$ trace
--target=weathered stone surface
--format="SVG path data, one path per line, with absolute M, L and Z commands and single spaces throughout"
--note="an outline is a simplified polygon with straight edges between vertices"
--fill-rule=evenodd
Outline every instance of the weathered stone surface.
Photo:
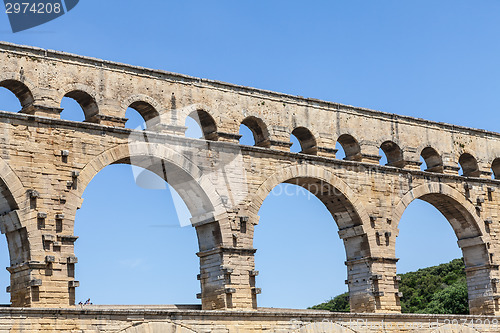
M 0 85 L 15 93 L 24 108 L 18 113 L 0 112 L 0 229 L 8 238 L 11 266 L 11 302 L 14 307 L 65 307 L 74 305 L 74 288 L 79 285 L 74 267 L 78 261 L 74 253 L 73 225 L 76 211 L 82 204 L 82 194 L 93 177 L 106 166 L 115 163 L 125 163 L 147 168 L 169 182 L 184 200 L 192 215 L 199 241 L 201 300 L 203 309 L 256 309 L 259 289 L 254 258 L 253 235 L 258 226 L 258 211 L 263 201 L 276 186 L 282 183 L 296 184 L 313 193 L 322 201 L 335 219 L 346 250 L 347 280 L 353 312 L 400 312 L 395 250 L 399 221 L 407 206 L 415 199 L 425 200 L 435 206 L 450 221 L 465 259 L 471 314 L 499 314 L 497 282 L 499 278 L 500 181 L 491 178 L 491 172 L 500 177 L 500 134 L 272 92 L 35 48 L 0 43 Z M 65 96 L 78 100 L 85 114 L 86 122 L 59 120 L 61 98 Z M 135 108 L 146 121 L 147 131 L 123 129 L 127 107 Z M 204 140 L 184 138 L 185 121 L 188 116 L 194 117 L 202 128 Z M 249 126 L 254 133 L 256 147 L 238 145 L 240 123 Z M 289 153 L 291 133 L 300 140 L 303 153 Z M 346 154 L 345 160 L 336 159 L 335 142 L 342 144 Z M 388 165 L 379 166 L 379 147 L 387 155 Z M 420 171 L 420 155 L 426 160 L 427 171 Z M 147 330 L 157 330 L 155 324 L 148 324 Z M 465 173 L 459 177 L 459 164 Z
M 270 309 L 248 311 L 242 310 L 223 311 L 201 310 L 194 307 L 189 308 L 146 306 L 142 308 L 121 306 L 86 306 L 70 309 L 0 309 L 0 332 L 60 332 L 147 333 L 210 333 L 214 332 L 237 333 L 267 332 L 272 333 L 384 333 L 446 333 L 472 333 L 481 332 L 486 333 L 499 331 L 498 317 L 488 316 L 426 315 L 332 313 L 325 311 Z

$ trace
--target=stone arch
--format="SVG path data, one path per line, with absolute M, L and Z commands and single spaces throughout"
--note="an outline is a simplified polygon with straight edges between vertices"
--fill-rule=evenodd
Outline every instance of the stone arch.
M 344 159 L 347 160 L 357 161 L 361 161 L 362 158 L 361 153 L 361 148 L 359 143 L 352 135 L 348 134 L 343 134 L 337 139 L 337 143 L 338 141 L 344 150 L 345 154 L 346 155 Z
M 292 131 L 292 135 L 294 135 L 298 140 L 301 146 L 301 153 L 313 155 L 317 155 L 318 148 L 317 145 L 317 141 L 315 137 L 312 132 L 308 129 L 304 127 L 300 126 L 302 127 L 297 127 Z
M 426 146 L 421 152 L 421 156 L 424 160 L 426 164 L 427 167 L 425 171 L 430 172 L 444 173 L 443 161 L 441 155 L 433 148 L 429 146 Z
M 340 196 L 340 200 L 347 200 L 351 206 L 351 213 L 356 213 L 356 223 L 363 224 L 369 223 L 369 216 L 361 203 L 357 198 L 356 193 L 351 189 L 347 183 L 331 172 L 318 166 L 307 164 L 300 164 L 302 165 L 292 166 L 281 169 L 266 179 L 259 187 L 253 196 L 248 210 L 253 214 L 257 214 L 264 200 L 274 187 L 283 183 L 290 183 L 302 186 L 309 190 L 316 195 L 323 195 L 323 189 L 332 190 L 324 194 Z M 348 227 L 347 216 L 343 216 L 343 220 L 337 221 L 340 229 Z M 342 217 L 342 216 L 333 216 L 337 219 Z M 322 183 L 324 186 L 318 186 Z
M 220 196 L 212 183 L 195 164 L 179 153 L 160 144 L 137 142 L 136 143 L 124 144 L 108 149 L 85 165 L 78 179 L 77 196 L 81 197 L 86 187 L 97 173 L 105 167 L 112 164 L 129 164 L 141 167 L 155 173 L 169 183 L 179 194 L 186 204 L 193 217 L 191 222 L 194 224 L 212 221 L 218 221 L 219 229 L 229 228 L 226 224 L 226 211 Z M 208 242 L 200 243 L 200 251 L 215 245 Z
M 340 178 L 325 168 L 308 164 L 301 164 L 281 169 L 266 179 L 259 187 L 250 199 L 249 214 L 252 220 L 258 221 L 258 212 L 264 200 L 276 185 L 284 183 L 294 184 L 305 188 L 317 197 L 326 207 L 333 217 L 339 229 L 338 234 L 343 241 L 346 254 L 346 260 L 348 280 L 354 282 L 348 284 L 350 296 L 351 310 L 361 312 L 371 311 L 375 303 L 365 282 L 369 277 L 374 266 L 371 256 L 375 240 L 367 235 L 366 231 L 370 224 L 370 218 L 355 192 Z
M 6 235 L 9 249 L 10 262 L 11 266 L 17 265 L 31 260 L 30 241 L 27 234 L 29 226 L 25 223 L 22 211 L 29 206 L 29 200 L 27 197 L 26 191 L 22 183 L 16 174 L 4 160 L 0 158 L 0 229 L 2 233 Z M 32 233 L 37 233 L 33 229 Z
M 160 116 L 162 109 L 161 104 L 154 99 L 146 95 L 141 94 L 137 94 L 129 97 L 122 103 L 122 110 L 126 110 L 127 108 L 131 108 L 137 111 L 142 117 L 146 123 L 146 126 L 149 127 L 154 125 L 160 122 Z
M 0 87 L 6 88 L 10 91 L 16 96 L 20 103 L 23 109 L 33 104 L 35 100 L 31 89 L 25 83 L 15 79 L 0 79 Z
M 469 296 L 469 305 L 471 314 L 485 314 L 489 312 L 492 305 L 492 289 L 490 272 L 491 270 L 490 259 L 488 249 L 489 238 L 485 232 L 483 223 L 473 204 L 466 199 L 465 196 L 453 188 L 443 183 L 428 183 L 412 189 L 406 193 L 395 207 L 392 219 L 398 225 L 402 215 L 410 203 L 416 199 L 420 199 L 429 203 L 439 210 L 448 221 L 452 227 L 458 239 L 458 245 L 462 250 L 466 271 Z
M 464 178 L 465 177 L 478 177 L 480 176 L 480 172 L 478 164 L 476 158 L 472 155 L 468 153 L 463 153 L 459 158 L 459 163 L 462 168 Z
M 270 141 L 270 137 L 269 132 L 266 125 L 262 119 L 254 116 L 248 116 L 240 123 L 246 126 L 250 129 L 253 135 L 255 143 L 255 146 L 264 147 L 268 148 L 271 146 Z
M 195 333 L 197 332 L 181 324 L 177 324 L 167 321 L 163 321 L 159 322 L 155 322 L 143 323 L 138 325 L 134 325 L 129 327 L 125 329 L 120 330 L 119 332 L 126 333 L 184 333 Z
M 491 168 L 495 179 L 500 179 L 500 158 L 496 158 L 492 163 L 492 164 Z
M 58 100 L 61 101 L 64 97 L 68 97 L 74 99 L 81 107 L 84 113 L 85 121 L 90 122 L 94 122 L 97 120 L 93 118 L 99 114 L 99 109 L 98 104 L 96 98 L 96 94 L 94 90 L 88 86 L 78 83 L 65 86 L 65 89 L 59 91 L 59 96 Z
M 406 192 L 395 208 L 392 220 L 398 223 L 409 204 L 416 199 L 421 199 L 435 206 L 450 222 L 458 238 L 463 239 L 485 235 L 484 225 L 479 217 L 473 204 L 467 200 L 463 194 L 448 185 L 441 183 L 428 183 L 430 184 L 421 185 Z
M 380 147 L 386 156 L 387 160 L 387 164 L 385 165 L 392 166 L 402 168 L 405 166 L 405 162 L 403 156 L 403 152 L 399 145 L 392 141 L 386 141 L 382 143 Z
M 209 177 L 202 172 L 198 165 L 178 152 L 171 149 L 162 144 L 141 142 L 130 142 L 132 143 L 119 145 L 105 151 L 88 162 L 79 174 L 74 200 L 79 200 L 82 196 L 83 192 L 94 176 L 105 167 L 111 164 L 130 164 L 144 168 L 158 175 L 166 181 L 175 189 L 186 205 L 192 216 L 191 223 L 196 229 L 199 248 L 200 268 L 201 297 L 203 309 L 223 308 L 232 304 L 225 297 L 224 289 L 220 287 L 221 281 L 215 278 L 204 278 L 207 270 L 213 271 L 214 262 L 218 262 L 219 274 L 222 274 L 223 256 L 223 249 L 228 248 L 232 242 L 231 221 L 228 217 L 226 210 L 227 198 L 219 194 Z M 69 211 L 70 215 L 74 214 L 74 211 Z M 218 303 L 213 302 L 218 299 Z
M 199 104 L 195 104 L 188 107 L 179 110 L 180 114 L 179 119 L 183 121 L 182 125 L 184 125 L 187 117 L 191 117 L 197 122 L 200 127 L 202 131 L 203 137 L 205 140 L 216 141 L 218 140 L 218 127 L 216 121 L 212 115 L 213 113 L 211 109 L 204 105 Z

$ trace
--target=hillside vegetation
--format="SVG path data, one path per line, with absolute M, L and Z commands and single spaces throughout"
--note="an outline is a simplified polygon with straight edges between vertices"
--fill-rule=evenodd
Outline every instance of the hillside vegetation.
M 452 314 L 468 314 L 468 304 L 467 289 L 463 259 L 455 259 L 448 263 L 417 270 L 418 271 L 401 274 L 401 280 L 399 284 L 399 291 L 403 293 L 401 300 L 402 313 Z M 349 306 L 348 293 L 344 293 L 333 298 L 329 301 L 311 307 L 311 309 L 318 309 L 339 312 L 347 312 L 350 310 Z

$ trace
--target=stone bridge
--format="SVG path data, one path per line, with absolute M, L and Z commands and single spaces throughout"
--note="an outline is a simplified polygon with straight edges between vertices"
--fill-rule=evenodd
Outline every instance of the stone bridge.
M 258 228 L 260 206 L 272 189 L 283 182 L 304 187 L 318 197 L 332 214 L 345 247 L 348 285 L 352 312 L 399 313 L 400 308 L 395 251 L 399 221 L 406 207 L 417 198 L 433 205 L 447 218 L 455 233 L 465 261 L 471 314 L 499 315 L 500 212 L 500 173 L 500 134 L 241 86 L 36 48 L 0 43 L 0 86 L 13 91 L 23 107 L 18 113 L 0 112 L 0 226 L 8 241 L 11 303 L 15 307 L 68 307 L 75 304 L 75 289 L 80 284 L 74 270 L 78 260 L 74 252 L 74 220 L 76 211 L 82 204 L 82 194 L 93 177 L 107 165 L 121 163 L 136 165 L 156 173 L 177 190 L 189 209 L 199 242 L 201 301 L 203 310 L 251 310 L 257 308 L 258 272 L 254 260 L 253 234 Z M 60 116 L 62 97 L 71 97 L 79 103 L 85 115 L 85 122 L 62 120 Z M 132 108 L 141 114 L 147 125 L 146 130 L 124 129 L 126 108 Z M 185 138 L 186 117 L 193 117 L 203 130 L 203 139 Z M 248 126 L 254 134 L 255 146 L 239 145 L 240 124 Z M 301 153 L 290 153 L 290 134 L 294 134 L 301 144 Z M 336 158 L 336 142 L 343 147 L 346 157 L 341 160 Z M 379 148 L 386 154 L 387 164 L 380 166 Z M 425 162 L 425 172 L 421 168 L 421 156 Z

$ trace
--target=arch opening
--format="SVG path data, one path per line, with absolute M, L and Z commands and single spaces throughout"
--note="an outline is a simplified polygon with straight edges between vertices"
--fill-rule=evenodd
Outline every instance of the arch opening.
M 472 155 L 468 153 L 465 153 L 460 156 L 459 161 L 460 166 L 462 171 L 461 170 L 461 174 L 465 177 L 479 177 L 480 175 L 479 167 L 477 161 Z
M 260 147 L 264 147 L 268 148 L 271 146 L 269 133 L 265 124 L 262 119 L 253 116 L 249 116 L 244 119 L 241 124 L 242 125 L 249 129 L 252 135 L 253 139 L 253 145 Z M 250 140 L 241 138 L 244 139 L 239 141 L 243 144 L 243 142 L 249 142 Z M 242 133 L 246 133 L 244 129 Z M 241 131 L 241 125 L 240 128 Z
M 130 143 L 107 150 L 87 164 L 81 172 L 79 179 L 86 180 L 78 183 L 77 194 L 81 196 L 89 183 L 103 169 L 111 165 L 114 167 L 131 165 L 135 167 L 131 170 L 139 168 L 146 170 L 135 174 L 131 177 L 135 184 L 144 187 L 144 183 L 139 182 L 144 172 L 150 175 L 154 174 L 162 180 L 164 185 L 168 184 L 173 189 L 172 196 L 175 191 L 192 218 L 186 218 L 186 225 L 190 226 L 198 222 L 213 221 L 196 226 L 196 234 L 198 238 L 198 250 L 190 252 L 198 262 L 193 252 L 204 251 L 220 246 L 222 239 L 222 227 L 220 221 L 226 221 L 225 212 L 221 210 L 221 199 L 209 180 L 205 178 L 195 164 L 174 151 L 157 144 L 135 143 Z M 142 225 L 138 222 L 143 220 L 142 209 L 135 209 L 137 221 L 133 221 L 133 226 L 138 227 Z M 105 206 L 108 195 L 100 200 Z M 129 244 L 130 248 L 138 245 L 135 242 Z M 157 225 L 157 219 L 153 219 L 152 224 Z M 117 193 L 127 192 L 118 189 Z M 196 280 L 196 273 L 191 277 Z M 106 161 L 104 166 L 101 161 Z
M 317 153 L 318 149 L 316 140 L 314 136 L 307 128 L 303 127 L 297 127 L 292 131 L 292 135 L 296 137 L 300 144 L 301 149 L 300 153 L 312 155 L 317 155 Z
M 75 90 L 65 94 L 64 97 L 72 99 L 77 102 L 83 112 L 84 116 L 84 121 L 92 122 L 96 120 L 93 119 L 99 112 L 97 104 L 94 98 L 88 93 L 81 90 Z M 61 114 L 63 114 L 64 108 Z M 71 118 L 67 120 L 72 120 Z M 61 107 L 63 106 L 61 103 Z
M 27 86 L 23 83 L 19 81 L 13 80 L 5 80 L 0 82 L 0 87 L 5 88 L 10 91 L 16 96 L 20 103 L 22 108 L 27 107 L 34 103 L 34 98 L 32 93 Z
M 259 235 L 258 228 L 263 227 L 266 218 L 260 210 L 265 197 L 272 200 L 277 196 L 286 200 L 293 200 L 293 194 L 286 191 L 287 186 L 293 190 L 298 188 L 300 193 L 320 207 L 326 207 L 327 209 L 314 208 L 313 212 L 321 212 L 326 216 L 325 225 L 332 226 L 331 219 L 337 224 L 338 233 L 344 244 L 344 252 L 348 267 L 347 271 L 348 279 L 357 269 L 350 269 L 359 264 L 361 259 L 370 257 L 371 253 L 368 236 L 364 231 L 364 225 L 370 221 L 364 208 L 350 199 L 355 197 L 355 193 L 340 179 L 333 174 L 318 167 L 310 166 L 301 166 L 283 169 L 270 177 L 261 185 L 254 195 L 250 209 L 254 211 L 259 211 L 261 218 L 255 234 Z M 349 310 L 356 311 L 361 297 L 366 296 L 354 287 L 349 286 L 351 302 L 355 307 Z M 293 244 L 295 249 L 305 249 L 311 240 L 304 236 L 307 232 L 299 233 L 300 248 Z M 301 207 L 301 203 L 289 205 L 279 214 L 292 212 L 292 217 L 285 219 L 287 221 L 301 215 L 297 212 L 293 211 L 291 207 Z M 309 221 L 318 219 L 310 216 L 300 221 L 299 225 L 314 226 Z M 271 223 L 277 220 L 284 221 L 283 216 L 281 215 L 270 219 Z M 302 208 L 302 213 L 311 214 L 311 210 Z M 273 191 L 284 189 L 280 194 Z M 261 268 L 258 261 L 255 269 Z M 256 236 L 256 245 L 260 241 Z M 265 235 L 271 237 L 272 232 Z M 282 288 L 285 286 L 280 284 L 278 288 Z M 326 293 L 322 293 L 323 301 Z M 285 240 L 280 235 L 280 241 Z M 332 241 L 326 241 L 329 245 Z M 311 307 L 314 304 L 306 304 Z M 277 247 L 275 243 L 273 250 Z M 279 276 L 280 272 L 274 274 Z
M 402 168 L 405 166 L 405 162 L 403 156 L 403 152 L 399 146 L 395 143 L 391 141 L 385 141 L 381 146 L 380 148 L 383 152 L 385 156 L 387 161 L 385 165 L 390 166 L 399 167 L 397 168 Z
M 186 119 L 186 124 L 189 129 L 193 124 L 192 119 L 198 125 L 201 131 L 201 135 L 198 137 L 207 140 L 213 141 L 217 141 L 218 139 L 217 127 L 215 121 L 211 115 L 207 111 L 199 109 L 190 113 L 188 116 L 188 119 Z M 186 136 L 193 137 L 192 135 L 198 134 L 198 130 L 195 130 L 191 133 L 187 133 Z M 187 120 L 190 118 L 192 120 Z
M 129 106 L 127 110 L 132 109 L 139 113 L 145 123 L 145 127 L 147 128 L 159 123 L 160 122 L 159 113 L 152 105 L 146 102 L 142 101 L 137 101 L 135 102 L 134 102 Z M 128 121 L 127 120 L 126 127 L 128 123 Z
M 339 137 L 337 141 L 342 147 L 345 154 L 344 160 L 358 161 L 362 161 L 361 149 L 359 144 L 357 140 L 352 136 L 348 134 L 344 134 Z
M 366 239 L 348 239 L 332 241 L 338 231 L 362 224 L 361 219 L 351 202 L 340 190 L 323 180 L 310 177 L 296 177 L 284 181 L 271 190 L 259 210 L 259 224 L 255 229 L 256 267 L 260 271 L 259 284 L 266 292 L 259 296 L 259 306 L 305 308 L 324 302 L 326 296 L 333 296 L 346 292 L 345 277 L 337 272 L 346 270 L 344 260 L 363 257 L 367 250 Z M 300 284 L 303 280 L 311 278 L 311 271 L 315 272 L 314 285 L 297 291 L 296 285 Z M 279 233 L 280 247 L 276 247 L 276 237 Z M 301 269 L 296 268 L 299 261 Z M 314 254 L 314 261 L 309 257 Z M 288 279 L 283 280 L 284 273 Z M 324 262 L 329 264 L 317 265 Z M 295 246 L 298 242 L 302 246 Z M 278 298 L 282 303 L 277 302 Z
M 80 236 L 75 246 L 75 253 L 80 260 L 76 266 L 78 280 L 82 282 L 80 287 L 76 289 L 76 302 L 83 301 L 90 297 L 94 304 L 198 304 L 195 296 L 200 286 L 195 276 L 199 273 L 199 262 L 195 254 L 198 250 L 196 231 L 190 224 L 191 213 L 176 190 L 155 173 L 139 167 L 131 166 L 127 164 L 111 164 L 99 171 L 85 189 L 84 193 L 85 202 L 75 215 L 75 235 Z M 68 276 L 75 275 L 75 267 L 68 267 Z M 107 255 L 95 254 L 112 254 L 112 259 Z
M 488 269 L 490 260 L 486 244 L 482 237 L 484 233 L 474 211 L 474 207 L 451 188 L 443 187 L 438 191 L 432 190 L 430 186 L 422 185 L 420 189 L 416 189 L 406 194 L 401 203 L 405 209 L 405 219 L 419 221 L 408 233 L 412 240 L 405 241 L 405 236 L 400 232 L 405 230 L 405 224 L 401 226 L 396 248 L 398 256 L 402 258 L 401 263 L 413 269 L 422 267 L 414 267 L 398 252 L 402 247 L 415 242 L 415 238 L 420 234 L 427 246 L 423 249 L 420 245 L 418 252 L 413 248 L 406 248 L 405 253 L 410 255 L 411 261 L 419 262 L 422 266 L 421 258 L 426 258 L 426 266 L 433 266 L 449 262 L 450 272 L 440 281 L 441 276 L 429 282 L 428 291 L 434 293 L 420 296 L 413 293 L 418 292 L 408 288 L 411 283 L 399 290 L 403 292 L 403 312 L 443 313 L 466 314 L 470 306 L 470 313 L 477 313 L 478 304 L 485 301 L 477 298 L 477 290 L 486 288 L 480 281 L 483 275 L 489 279 L 489 273 Z M 452 293 L 458 298 L 457 305 L 449 304 L 444 306 L 440 304 L 442 296 L 447 293 Z M 461 275 L 459 261 L 453 260 L 459 258 L 461 253 L 465 268 L 465 275 Z M 456 235 L 450 237 L 442 236 L 452 232 Z M 413 205 L 417 210 L 407 209 L 415 201 Z M 468 289 L 468 295 L 458 291 Z M 446 273 L 445 268 L 434 268 Z M 441 224 L 434 222 L 440 220 L 447 222 Z M 406 210 L 413 215 L 407 216 Z M 423 193 L 414 197 L 414 193 Z M 458 238 L 458 247 L 454 243 Z M 402 267 L 398 264 L 398 270 Z M 435 212 L 434 208 L 441 213 Z
M 422 150 L 421 154 L 421 158 L 422 158 L 425 164 L 425 167 L 423 163 L 422 165 L 423 171 L 439 173 L 443 173 L 444 172 L 443 163 L 442 159 L 440 155 L 434 148 L 430 147 L 427 147 Z
M 18 201 L 14 197 L 10 189 L 15 187 L 22 188 L 22 185 L 17 177 L 14 180 L 12 177 L 4 178 L 1 175 L 0 180 L 0 229 L 6 241 L 0 241 L 0 253 L 6 253 L 0 257 L 0 264 L 7 268 L 17 266 L 30 261 L 31 257 L 30 241 L 27 230 L 20 218 Z M 6 292 L 0 293 L 0 301 L 6 304 L 13 302 L 13 306 L 24 306 L 22 296 L 25 296 L 23 286 L 18 272 L 9 273 L 6 268 L 0 276 L 0 281 L 3 281 L 4 286 L 12 286 L 14 282 L 18 284 L 11 288 L 11 295 Z M 4 171 L 8 167 L 4 161 L 0 159 L 0 165 Z
M 0 87 L 0 98 L 1 104 L 0 109 L 1 111 L 14 112 L 18 112 L 22 109 L 22 105 L 21 105 L 19 100 L 16 95 L 6 88 Z
M 492 168 L 492 175 L 494 179 L 500 179 L 500 158 L 496 158 L 493 162 L 492 165 L 491 170 Z

